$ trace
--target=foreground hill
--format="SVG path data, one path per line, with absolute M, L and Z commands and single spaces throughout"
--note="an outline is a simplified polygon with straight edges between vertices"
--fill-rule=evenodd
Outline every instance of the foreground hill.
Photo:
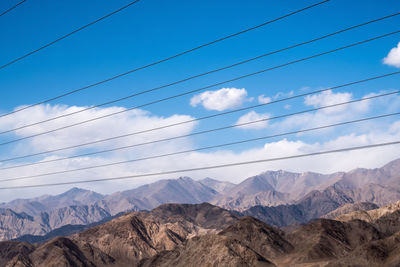
M 44 243 L 33 245 L 28 243 L 11 241 L 0 242 L 0 266 L 158 266 L 400 266 L 400 216 L 397 204 L 375 211 L 367 211 L 378 215 L 367 220 L 351 219 L 344 221 L 325 219 L 318 219 L 288 232 L 284 232 L 252 217 L 242 217 L 233 212 L 205 203 L 201 204 L 169 204 L 163 205 L 149 212 L 131 212 L 103 224 L 67 237 L 57 237 Z
M 137 263 L 141 260 L 155 255 L 163 250 L 170 250 L 190 237 L 202 235 L 219 231 L 227 227 L 239 219 L 238 215 L 223 209 L 205 203 L 196 205 L 178 204 L 163 205 L 150 212 L 131 212 L 98 226 L 68 237 L 58 237 L 42 244 L 33 246 L 27 243 L 12 241 L 0 242 L 0 262 L 6 262 L 20 266 L 101 266 L 116 263 L 120 266 L 126 266 L 126 264 Z

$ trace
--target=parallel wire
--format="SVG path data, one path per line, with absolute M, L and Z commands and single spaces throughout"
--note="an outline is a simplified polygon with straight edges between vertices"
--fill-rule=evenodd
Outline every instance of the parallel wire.
M 395 75 L 400 74 L 400 70 L 396 72 L 390 73 L 365 79 L 336 86 L 323 89 L 279 99 L 266 103 L 254 105 L 242 108 L 201 117 L 172 124 L 162 126 L 145 130 L 135 132 L 117 136 L 111 137 L 90 142 L 51 150 L 20 156 L 15 157 L 11 158 L 1 159 L 0 162 L 5 162 L 37 156 L 61 151 L 100 143 L 140 134 L 185 124 L 202 120 L 221 116 L 247 110 L 252 108 L 256 108 L 290 100 L 314 94 L 345 87 L 362 83 Z M 18 165 L 15 167 L 24 166 L 28 166 L 32 164 Z M 0 168 L 0 170 L 12 168 L 15 166 L 11 166 L 13 167 Z M 94 152 L 89 155 L 91 155 L 97 152 Z M 88 154 L 84 154 L 85 157 Z
M 63 182 L 52 183 L 42 184 L 24 185 L 16 186 L 0 187 L 0 190 L 20 189 L 25 188 L 33 188 L 64 185 L 77 184 L 110 181 L 129 179 L 156 176 L 166 175 L 179 173 L 222 168 L 238 166 L 276 161 L 293 159 L 313 156 L 336 153 L 367 149 L 400 144 L 400 141 L 395 141 L 389 142 L 367 145 L 361 146 L 356 146 L 332 150 L 321 151 L 312 153 L 294 155 L 290 156 L 271 158 L 248 161 L 216 165 L 185 169 L 166 171 L 151 173 L 114 177 L 93 179 L 89 180 L 83 180 Z
M 134 159 L 104 164 L 85 167 L 67 170 L 45 173 L 34 175 L 18 177 L 11 178 L 5 179 L 0 180 L 0 182 L 4 182 L 20 180 L 24 180 L 34 178 L 67 173 L 85 170 L 106 167 L 147 160 L 160 158 L 183 154 L 207 150 L 246 143 L 263 140 L 284 136 L 302 133 L 335 127 L 340 126 L 372 120 L 389 117 L 393 116 L 400 115 L 400 111 L 395 113 L 393 113 L 370 117 L 327 125 L 294 131 L 283 133 L 266 136 L 243 140 L 227 143 L 209 146 L 194 149 L 175 152 L 157 155 Z
M 144 104 L 140 105 L 120 111 L 93 118 L 91 119 L 68 125 L 58 128 L 40 133 L 16 139 L 0 143 L 0 146 L 10 144 L 35 137 L 40 136 L 62 130 L 94 121 L 112 116 L 130 111 L 136 109 L 155 104 L 183 96 L 187 95 L 206 89 L 220 85 L 230 82 L 253 76 L 269 71 L 293 64 L 297 63 L 328 54 L 362 44 L 375 40 L 396 34 L 400 32 L 400 30 L 378 36 L 338 48 L 321 53 L 293 61 L 283 64 L 262 70 L 248 74 L 225 81 L 217 83 L 212 85 L 189 91 L 176 95 L 164 98 Z
M 8 13 L 19 6 L 25 2 L 26 2 L 26 0 L 22 0 L 24 1 L 21 1 L 11 7 L 4 11 L 5 12 L 0 13 L 0 17 Z
M 0 66 L 0 70 L 23 59 L 40 51 L 64 39 L 76 33 L 97 23 L 121 11 L 138 2 L 140 0 L 136 0 L 108 14 L 77 29 L 67 34 L 60 37 L 55 40 L 44 45 L 39 48 L 34 50 L 19 57 L 7 63 Z M 1 115 L 0 117 L 3 117 L 13 113 L 15 113 L 19 111 L 17 110 L 14 111 L 6 114 Z M 26 110 L 27 107 L 22 108 Z
M 262 27 L 285 18 L 309 9 L 320 5 L 328 2 L 331 0 L 325 0 L 315 4 L 305 7 L 269 21 L 263 23 L 229 35 L 196 47 L 179 53 L 174 55 L 157 61 L 125 72 L 106 79 L 74 90 L 69 91 L 60 95 L 43 100 L 36 103 L 18 109 L 7 113 L 1 114 L 0 118 L 43 104 L 49 102 L 56 100 L 75 93 L 103 84 L 127 75 L 137 71 L 145 69 L 150 67 L 170 60 L 189 53 L 222 41 L 242 34 Z M 28 54 L 2 66 L 0 68 L 1 69 L 31 54 L 32 52 Z M 45 47 L 38 49 L 38 51 L 44 48 Z M 140 0 L 134 1 L 136 2 Z
M 21 126 L 11 129 L 0 132 L 0 134 L 8 133 L 37 125 L 48 122 L 67 117 L 110 104 L 114 104 L 118 102 L 122 101 L 144 94 L 159 90 L 165 88 L 170 87 L 194 79 L 235 67 L 275 54 L 308 44 L 342 33 L 348 31 L 373 23 L 390 18 L 400 15 L 400 11 L 380 18 L 369 21 L 350 27 L 307 41 L 300 43 L 295 44 L 284 48 L 273 51 L 251 58 L 223 67 L 192 76 L 164 85 L 153 88 L 112 100 L 76 111 L 61 115 L 53 117 L 48 119 L 25 125 Z
M 157 143 L 161 142 L 174 140 L 182 138 L 213 132 L 234 128 L 253 124 L 272 120 L 284 118 L 316 111 L 334 107 L 355 103 L 369 100 L 382 97 L 396 94 L 400 92 L 400 90 L 391 92 L 372 96 L 354 100 L 334 104 L 306 110 L 286 114 L 258 120 L 237 124 L 216 128 L 211 129 L 173 137 L 167 138 L 136 144 L 104 150 L 87 153 L 73 156 L 42 161 L 0 168 L 0 170 L 14 169 L 17 168 L 36 165 L 76 158 L 81 157 L 94 155 L 116 151 L 124 149 Z

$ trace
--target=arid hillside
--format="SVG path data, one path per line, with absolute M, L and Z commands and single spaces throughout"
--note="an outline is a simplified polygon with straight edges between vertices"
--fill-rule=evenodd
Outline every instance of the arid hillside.
M 44 243 L 30 244 L 25 242 L 5 241 L 0 243 L 0 266 L 186 266 L 350 266 L 354 265 L 365 266 L 398 266 L 400 262 L 400 211 L 398 203 L 374 210 L 364 211 L 369 217 L 355 217 L 362 211 L 358 211 L 342 215 L 335 220 L 327 219 L 319 219 L 285 232 L 277 228 L 264 223 L 255 218 L 238 214 L 209 204 L 165 204 L 149 212 L 130 212 L 110 221 L 73 235 L 65 237 L 57 237 Z

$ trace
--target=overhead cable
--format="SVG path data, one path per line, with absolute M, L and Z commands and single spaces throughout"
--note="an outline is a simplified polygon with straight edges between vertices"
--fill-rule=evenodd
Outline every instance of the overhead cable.
M 31 138 L 45 135 L 51 133 L 66 129 L 84 124 L 102 119 L 124 113 L 129 111 L 159 103 L 172 99 L 187 95 L 203 90 L 220 85 L 230 82 L 235 81 L 249 77 L 255 76 L 265 72 L 280 68 L 297 63 L 312 59 L 317 57 L 335 52 L 352 47 L 372 41 L 389 36 L 400 33 L 400 30 L 381 35 L 365 40 L 354 43 L 338 48 L 293 61 L 276 66 L 272 67 L 248 74 L 231 79 L 204 87 L 185 92 L 180 94 L 160 99 L 147 103 L 139 105 L 134 107 L 111 113 L 76 123 L 64 126 L 50 130 L 35 134 L 16 139 L 11 140 L 1 143 L 0 142 L 0 146 L 6 145 L 14 143 Z
M 46 99 L 30 105 L 25 106 L 7 113 L 0 114 L 0 118 L 37 106 L 41 104 L 47 103 L 81 91 L 103 84 L 127 75 L 137 71 L 151 67 L 189 53 L 222 41 L 242 34 L 262 27 L 269 24 L 283 19 L 293 15 L 328 2 L 331 0 L 325 0 L 309 6 L 308 6 L 271 20 L 267 21 L 263 23 L 240 31 L 233 34 L 228 35 L 218 39 L 179 53 L 174 55 L 134 69 L 128 71 L 103 80 L 98 82 L 93 83 L 88 85 L 74 90 L 68 91 L 62 94 Z M 85 26 L 46 45 L 12 61 L 0 67 L 1 69 L 22 59 L 45 48 L 54 43 L 69 36 L 77 31 L 94 24 L 93 22 Z M 118 11 L 119 11 L 138 1 L 139 0 L 132 2 Z M 109 17 L 112 14 L 108 14 Z M 102 18 L 103 20 L 106 16 Z
M 332 150 L 319 151 L 317 152 L 280 157 L 238 162 L 225 164 L 200 167 L 183 169 L 141 174 L 135 175 L 131 175 L 115 177 L 101 178 L 86 180 L 81 180 L 60 182 L 52 183 L 40 184 L 24 185 L 12 186 L 0 187 L 0 190 L 20 189 L 27 188 L 33 188 L 66 185 L 110 181 L 131 179 L 165 175 L 180 173 L 214 169 L 231 167 L 247 165 L 252 164 L 262 163 L 285 160 L 321 155 L 344 152 L 367 149 L 389 146 L 400 144 L 400 141 L 393 141 L 391 142 L 379 143 L 375 144 L 360 146 L 356 146 Z
M 56 116 L 40 121 L 24 125 L 19 126 L 11 129 L 5 130 L 0 132 L 0 134 L 4 134 L 45 123 L 48 122 L 67 117 L 107 105 L 114 104 L 134 97 L 155 91 L 172 86 L 194 79 L 215 73 L 224 70 L 239 66 L 243 64 L 251 62 L 268 56 L 282 52 L 298 47 L 318 41 L 351 30 L 376 22 L 386 19 L 394 17 L 400 15 L 400 11 L 396 13 L 392 14 L 372 20 L 353 26 L 344 29 L 325 35 L 315 38 L 311 40 L 299 43 L 280 49 L 265 53 L 258 56 L 254 57 L 226 66 L 185 78 L 185 79 L 180 80 L 160 86 L 150 89 L 131 94 L 123 97 L 118 98 L 99 104 L 68 113 Z

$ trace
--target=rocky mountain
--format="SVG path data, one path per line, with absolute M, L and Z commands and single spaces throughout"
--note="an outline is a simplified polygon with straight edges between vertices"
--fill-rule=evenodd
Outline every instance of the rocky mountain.
M 322 191 L 313 191 L 298 201 L 294 204 L 273 206 L 264 206 L 260 205 L 252 207 L 242 212 L 243 214 L 257 218 L 266 223 L 279 227 L 289 226 L 290 225 L 303 224 L 313 219 L 318 218 L 336 209 L 347 203 L 353 203 L 353 200 L 342 191 L 334 186 L 331 186 Z
M 283 171 L 268 171 L 258 175 L 247 179 L 228 190 L 222 195 L 213 200 L 212 203 L 222 207 L 230 209 L 243 210 L 256 205 L 273 206 L 291 203 L 303 197 L 310 192 L 314 190 L 321 190 L 333 184 L 343 177 L 343 173 L 337 173 L 330 175 L 326 175 L 309 172 L 305 173 L 294 173 Z
M 108 212 L 103 209 L 96 204 L 88 206 L 87 205 L 81 206 L 72 206 L 56 209 L 49 212 L 43 212 L 36 216 L 29 215 L 23 212 L 17 213 L 10 209 L 0 209 L 0 240 L 10 240 L 27 234 L 34 235 L 44 235 L 55 229 L 69 224 L 82 225 L 100 221 L 111 216 Z
M 283 233 L 277 229 L 269 226 L 251 217 L 244 217 L 217 234 L 210 234 L 199 236 L 189 239 L 177 247 L 173 250 L 160 253 L 149 259 L 144 260 L 139 264 L 142 266 L 276 266 L 267 258 L 273 258 L 281 256 L 293 250 L 293 246 L 282 237 Z
M 343 173 L 336 173 L 329 175 L 325 175 L 311 172 L 301 173 L 295 173 L 283 171 L 268 171 L 259 175 L 251 177 L 238 184 L 211 202 L 212 203 L 224 208 L 240 210 L 244 210 L 256 205 L 271 206 L 292 203 L 314 190 L 322 190 L 338 181 L 343 175 Z
M 294 173 L 283 171 L 268 171 L 256 176 L 248 178 L 239 184 L 233 187 L 211 201 L 211 203 L 228 209 L 235 209 L 241 211 L 245 210 L 257 205 L 266 206 L 274 206 L 298 203 L 311 194 L 315 194 L 315 198 L 321 193 L 330 193 L 327 191 L 340 191 L 343 196 L 351 201 L 342 203 L 347 203 L 370 202 L 382 206 L 400 199 L 400 159 L 391 162 L 380 168 L 372 169 L 356 169 L 346 173 L 342 172 L 326 175 L 310 172 L 302 173 Z M 319 211 L 315 214 L 321 214 Z
M 8 240 L 29 233 L 37 235 L 42 235 L 49 231 L 49 227 L 42 223 L 42 220 L 36 220 L 31 216 L 25 213 L 17 213 L 10 209 L 0 209 L 0 240 Z
M 12 201 L 8 203 L 0 204 L 0 208 L 11 209 L 18 213 L 25 213 L 34 216 L 40 215 L 43 212 L 47 212 L 53 210 L 70 206 L 76 206 L 89 205 L 94 203 L 104 198 L 104 196 L 95 192 L 87 190 L 77 188 L 73 188 L 61 194 L 53 196 L 51 195 L 45 195 L 40 197 L 29 199 L 17 199 Z
M 84 231 L 85 230 L 104 223 L 111 220 L 115 218 L 117 218 L 124 214 L 125 213 L 121 213 L 114 216 L 107 217 L 102 220 L 93 223 L 87 224 L 75 224 L 77 225 L 68 224 L 52 230 L 44 235 L 33 235 L 31 234 L 23 235 L 17 238 L 13 239 L 15 241 L 19 241 L 33 243 L 42 243 L 52 239 L 59 236 L 67 236 Z
M 133 189 L 104 196 L 88 190 L 74 188 L 62 194 L 54 196 L 48 195 L 31 199 L 21 199 L 0 205 L 1 212 L 0 217 L 0 240 L 15 238 L 25 234 L 36 235 L 44 235 L 55 229 L 68 225 L 84 225 L 94 223 L 126 211 L 150 210 L 164 203 L 187 203 L 191 204 L 209 202 L 224 208 L 240 211 L 247 215 L 255 217 L 269 224 L 280 227 L 295 224 L 304 224 L 310 220 L 324 216 L 344 205 L 367 202 L 380 206 L 400 200 L 400 159 L 387 164 L 381 168 L 371 169 L 356 169 L 347 173 L 337 173 L 326 175 L 309 172 L 303 174 L 281 171 L 269 171 L 247 179 L 237 185 L 208 178 L 196 181 L 188 177 L 183 177 L 176 179 L 162 180 Z
M 228 182 L 224 181 L 220 181 L 210 178 L 205 178 L 201 180 L 199 180 L 199 182 L 208 187 L 211 188 L 217 192 L 222 194 L 229 190 L 235 186 L 235 184 Z
M 397 221 L 400 215 L 400 201 L 393 203 L 386 206 L 379 208 L 368 210 L 359 210 L 350 212 L 346 214 L 340 215 L 334 219 L 345 222 L 355 220 L 361 220 L 372 224 L 383 233 L 390 235 L 400 231 L 400 227 L 398 225 Z
M 181 177 L 177 179 L 161 180 L 151 184 L 144 185 L 134 189 L 112 194 L 104 198 L 102 202 L 103 207 L 113 215 L 128 210 L 150 210 L 164 203 L 186 203 L 190 204 L 206 202 L 210 201 L 219 194 L 216 190 L 188 177 Z
M 287 233 L 268 225 L 252 217 L 241 217 L 236 213 L 208 204 L 202 204 L 169 204 L 163 205 L 149 212 L 131 212 L 103 224 L 67 237 L 57 237 L 44 243 L 33 245 L 28 243 L 11 241 L 0 242 L 0 266 L 184 266 L 398 266 L 400 262 L 400 222 L 399 203 L 370 213 L 380 214 L 368 222 L 360 219 L 343 221 L 324 219 L 316 219 Z M 389 224 L 381 218 L 387 218 L 391 218 L 391 231 L 383 231 Z
M 34 246 L 24 243 L 8 241 L 0 242 L 0 247 L 4 246 L 13 253 L 0 252 L 0 261 L 19 266 L 58 266 L 102 266 L 117 262 L 119 266 L 131 265 L 145 258 L 151 257 L 162 251 L 169 250 L 189 238 L 219 231 L 239 220 L 239 215 L 205 203 L 196 205 L 183 205 L 175 204 L 163 205 L 150 212 L 131 212 L 98 226 L 68 237 L 58 237 L 43 244 L 39 244 Z M 23 250 L 22 247 L 29 247 Z
M 56 229 L 70 225 L 77 225 L 81 226 L 95 223 L 114 216 L 122 212 L 144 210 L 150 210 L 164 203 L 201 203 L 212 199 L 220 193 L 212 188 L 220 189 L 227 188 L 232 184 L 209 179 L 205 179 L 200 182 L 187 177 L 183 177 L 173 180 L 163 180 L 134 189 L 116 193 L 108 196 L 104 196 L 88 190 L 74 188 L 62 194 L 53 196 L 48 195 L 32 199 L 19 199 L 1 205 L 8 208 L 0 208 L 0 240 L 6 240 L 18 238 L 23 235 L 44 236 Z M 41 239 L 36 237 L 31 237 L 34 239 Z M 70 227 L 66 229 L 76 229 Z
M 400 171 L 400 160 L 395 160 L 380 168 L 368 170 L 369 169 L 357 169 L 347 173 L 337 174 L 340 178 L 333 184 L 322 190 L 313 190 L 300 199 L 289 204 L 271 205 L 264 205 L 260 204 L 241 211 L 246 215 L 255 217 L 269 224 L 281 227 L 296 224 L 303 224 L 313 219 L 325 216 L 329 218 L 329 213 L 345 205 L 344 210 L 350 207 L 357 208 L 358 203 L 368 202 L 372 205 L 380 206 L 400 200 Z
M 341 215 L 347 214 L 354 211 L 366 211 L 375 209 L 379 208 L 379 206 L 373 203 L 367 202 L 361 202 L 357 203 L 353 203 L 345 204 L 342 206 L 334 210 L 323 216 L 321 217 L 328 219 L 334 219 Z

